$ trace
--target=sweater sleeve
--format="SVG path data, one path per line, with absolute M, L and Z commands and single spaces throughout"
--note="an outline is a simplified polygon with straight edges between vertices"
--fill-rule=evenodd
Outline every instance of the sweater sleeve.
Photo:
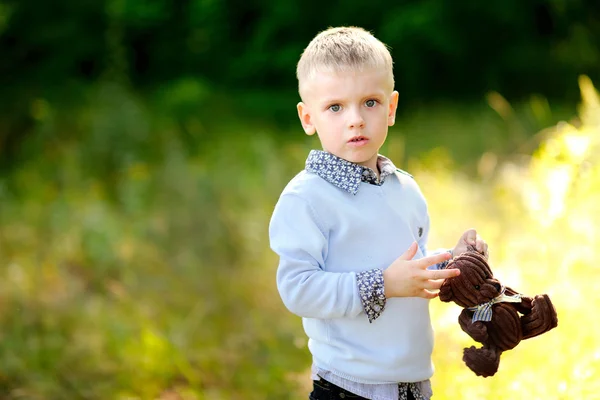
M 328 232 L 314 210 L 306 200 L 294 194 L 283 194 L 276 206 L 271 221 L 269 230 L 271 247 L 280 258 L 277 274 L 277 286 L 284 304 L 292 312 L 302 317 L 328 319 L 347 317 L 354 317 L 364 312 L 357 283 L 357 274 L 353 272 L 338 273 L 323 271 L 328 250 Z

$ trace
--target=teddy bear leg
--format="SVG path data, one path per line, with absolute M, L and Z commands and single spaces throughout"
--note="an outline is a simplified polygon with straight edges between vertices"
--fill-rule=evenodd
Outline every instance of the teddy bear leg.
M 521 323 L 523 331 L 523 339 L 526 339 L 534 337 L 544 333 L 556 327 L 558 322 L 556 311 L 549 297 L 548 295 L 536 295 L 532 303 L 532 308 L 531 312 L 521 317 Z
M 472 316 L 468 315 L 469 314 L 463 312 L 459 317 L 459 324 L 464 332 L 468 334 L 474 340 L 480 343 L 487 341 L 489 336 L 487 331 L 487 327 L 484 322 L 480 321 L 472 322 Z
M 494 346 L 485 345 L 483 348 L 476 348 L 473 346 L 464 349 L 463 361 L 476 375 L 484 377 L 492 376 L 497 372 L 499 364 L 501 352 Z

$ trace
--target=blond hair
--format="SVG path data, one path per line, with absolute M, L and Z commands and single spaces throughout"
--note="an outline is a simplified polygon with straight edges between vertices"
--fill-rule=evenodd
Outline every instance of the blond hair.
M 297 77 L 299 85 L 299 90 L 302 94 L 303 84 L 312 77 L 316 72 L 325 70 L 338 72 L 357 71 L 374 68 L 382 68 L 389 72 L 390 85 L 392 90 L 394 85 L 392 57 L 387 47 L 369 32 L 359 27 L 335 27 L 321 32 L 311 41 L 303 52 L 297 66 Z

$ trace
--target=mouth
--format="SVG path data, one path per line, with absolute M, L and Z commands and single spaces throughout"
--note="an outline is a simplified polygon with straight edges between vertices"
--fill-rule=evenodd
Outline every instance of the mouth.
M 348 144 L 355 146 L 358 146 L 366 144 L 369 140 L 367 137 L 363 136 L 355 136 L 348 140 Z

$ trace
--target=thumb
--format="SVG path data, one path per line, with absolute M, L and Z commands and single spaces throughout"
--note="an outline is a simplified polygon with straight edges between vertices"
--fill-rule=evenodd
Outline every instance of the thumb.
M 399 259 L 404 260 L 412 260 L 416 253 L 418 248 L 417 243 L 415 240 L 410 246 L 399 258 Z
M 475 245 L 476 243 L 476 241 L 477 233 L 475 229 L 471 228 L 464 232 L 463 237 L 466 243 L 471 245 Z

